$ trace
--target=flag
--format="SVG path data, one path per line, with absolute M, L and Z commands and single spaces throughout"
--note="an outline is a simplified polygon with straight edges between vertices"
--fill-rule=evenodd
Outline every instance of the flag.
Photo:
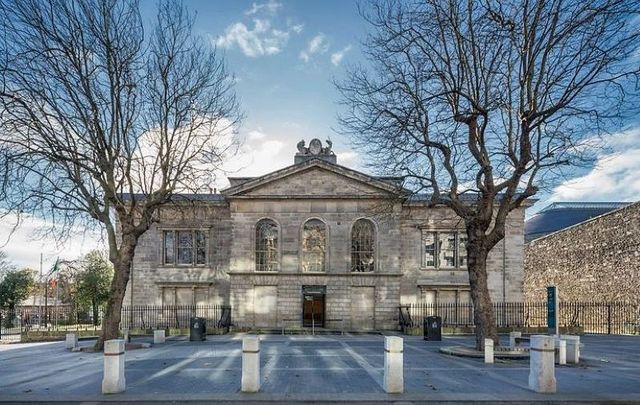
M 59 257 L 58 257 L 55 262 L 52 268 L 48 274 L 47 273 L 47 278 L 48 278 L 55 273 L 58 272 L 59 268 Z

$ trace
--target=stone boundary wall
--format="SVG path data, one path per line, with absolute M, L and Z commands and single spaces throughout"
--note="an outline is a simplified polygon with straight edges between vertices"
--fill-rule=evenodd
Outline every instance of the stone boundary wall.
M 603 215 L 530 242 L 525 245 L 525 276 L 524 283 L 525 299 L 536 301 L 545 299 L 545 287 L 554 284 L 558 286 L 560 299 L 574 301 L 625 301 L 638 302 L 640 289 L 640 201 L 629 206 Z

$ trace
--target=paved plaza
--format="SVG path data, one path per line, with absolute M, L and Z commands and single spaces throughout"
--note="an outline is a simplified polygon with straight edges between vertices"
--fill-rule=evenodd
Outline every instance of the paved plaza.
M 200 401 L 219 400 L 231 402 L 269 401 L 275 403 L 286 400 L 304 402 L 324 401 L 343 402 L 351 401 L 360 402 L 484 401 L 521 403 L 525 401 L 640 401 L 640 338 L 628 336 L 583 336 L 582 364 L 556 367 L 558 393 L 552 395 L 536 394 L 527 389 L 529 369 L 528 360 L 497 360 L 495 364 L 486 365 L 479 359 L 454 357 L 439 353 L 438 348 L 443 345 L 472 344 L 472 337 L 445 337 L 443 342 L 426 342 L 420 337 L 404 337 L 404 364 L 405 394 L 387 395 L 382 388 L 384 336 L 378 335 L 342 336 L 293 336 L 261 335 L 261 360 L 262 385 L 260 394 L 244 394 L 240 392 L 242 334 L 222 336 L 209 336 L 206 342 L 189 342 L 185 337 L 175 337 L 149 349 L 132 350 L 126 353 L 126 393 L 105 396 L 101 394 L 103 356 L 99 353 L 73 353 L 64 349 L 64 342 L 0 345 L 0 401 L 61 401 L 65 402 L 126 401 Z M 90 346 L 93 341 L 81 341 L 80 346 Z M 144 337 L 135 341 L 151 341 Z

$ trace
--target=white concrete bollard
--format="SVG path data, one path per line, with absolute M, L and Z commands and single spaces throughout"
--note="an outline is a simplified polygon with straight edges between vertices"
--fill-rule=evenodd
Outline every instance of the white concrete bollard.
M 402 337 L 388 336 L 385 339 L 384 374 L 384 388 L 387 393 L 404 393 L 403 364 L 403 341 Z
M 125 342 L 126 343 L 130 343 L 130 333 L 128 328 L 124 328 L 126 329 L 123 329 L 123 338 Z
M 557 360 L 559 365 L 566 365 L 567 361 L 566 360 L 566 341 L 564 340 L 559 340 L 557 341 L 558 345 L 558 356 Z
M 77 347 L 78 345 L 78 335 L 74 333 L 67 333 L 66 336 L 66 340 L 65 345 L 66 349 L 73 349 Z
M 118 339 L 113 340 L 104 341 L 104 371 L 102 383 L 102 394 L 113 394 L 125 391 L 125 344 L 124 340 Z
M 158 344 L 165 343 L 165 330 L 163 329 L 161 330 L 154 330 L 154 344 Z
M 488 364 L 493 364 L 494 362 L 494 343 L 493 339 L 484 339 L 484 362 Z
M 575 335 L 561 335 L 559 338 L 566 341 L 566 359 L 567 363 L 572 364 L 578 364 L 580 356 L 580 337 Z
M 521 332 L 513 331 L 509 333 L 509 347 L 513 349 L 517 347 L 517 345 L 516 338 L 520 338 L 522 337 L 522 333 Z
M 241 389 L 242 392 L 258 392 L 260 388 L 260 342 L 258 337 L 244 337 L 242 344 L 242 366 Z
M 538 335 L 533 335 L 530 341 L 530 363 L 529 388 L 534 391 L 540 393 L 556 393 L 556 388 L 555 368 L 554 359 L 555 355 L 554 342 L 554 336 Z

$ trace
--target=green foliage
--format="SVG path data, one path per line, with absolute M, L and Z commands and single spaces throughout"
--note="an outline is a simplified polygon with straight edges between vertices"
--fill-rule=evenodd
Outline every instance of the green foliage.
M 19 270 L 11 270 L 6 273 L 0 283 L 0 307 L 12 310 L 19 304 L 28 297 L 35 285 L 34 270 L 26 268 Z
M 76 291 L 79 303 L 86 308 L 91 308 L 94 314 L 94 320 L 97 320 L 97 315 L 98 307 L 105 303 L 109 297 L 111 283 L 113 276 L 113 268 L 110 262 L 104 256 L 101 252 L 95 250 L 90 252 L 83 258 L 83 262 L 80 270 L 76 275 Z

